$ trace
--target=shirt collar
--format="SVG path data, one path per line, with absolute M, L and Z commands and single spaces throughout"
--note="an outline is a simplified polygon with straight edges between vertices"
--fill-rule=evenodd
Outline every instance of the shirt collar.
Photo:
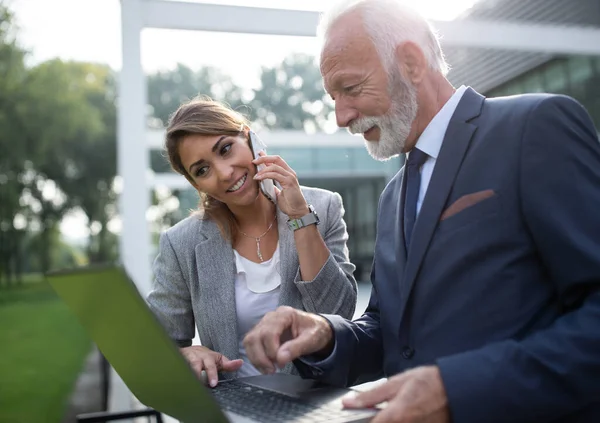
M 449 122 L 467 88 L 466 86 L 462 85 L 454 93 L 430 122 L 419 138 L 415 147 L 422 151 L 432 158 L 437 159 Z

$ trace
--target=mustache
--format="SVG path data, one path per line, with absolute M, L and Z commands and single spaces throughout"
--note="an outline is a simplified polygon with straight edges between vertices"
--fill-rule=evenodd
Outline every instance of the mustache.
M 352 122 L 347 130 L 352 134 L 361 134 L 365 132 L 375 126 L 380 126 L 381 120 L 376 117 L 364 117 L 359 119 Z

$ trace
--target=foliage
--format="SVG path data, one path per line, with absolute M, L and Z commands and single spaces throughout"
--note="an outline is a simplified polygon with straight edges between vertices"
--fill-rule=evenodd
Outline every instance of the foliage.
M 263 68 L 260 77 L 261 87 L 254 90 L 254 95 L 249 104 L 253 112 L 253 121 L 254 120 L 269 128 L 289 129 L 314 131 L 324 128 L 329 115 L 332 110 L 331 104 L 325 98 L 321 77 L 319 70 L 315 65 L 313 57 L 305 54 L 292 54 L 284 60 L 280 66 Z
M 153 74 L 148 76 L 148 100 L 151 107 L 153 117 L 157 119 L 156 126 L 161 127 L 166 126 L 169 117 L 181 103 L 199 95 L 206 95 L 214 99 L 222 101 L 245 114 L 254 122 L 269 128 L 322 130 L 332 110 L 331 102 L 326 100 L 319 71 L 312 56 L 301 54 L 291 54 L 280 65 L 261 68 L 260 87 L 251 91 L 246 102 L 241 89 L 235 85 L 230 77 L 211 67 L 205 67 L 196 72 L 184 65 L 178 64 L 174 69 Z
M 12 279 L 13 275 L 19 273 L 19 266 L 22 250 L 21 245 L 24 234 L 22 232 L 23 227 L 15 227 L 13 221 L 16 215 L 24 209 L 20 199 L 24 186 L 22 176 L 27 163 L 24 158 L 27 151 L 31 151 L 29 146 L 19 139 L 18 135 L 20 131 L 19 114 L 27 105 L 28 101 L 26 89 L 26 74 L 24 60 L 25 53 L 17 46 L 12 25 L 12 15 L 8 9 L 0 2 L 0 282 L 5 274 L 8 280 Z
M 184 65 L 178 64 L 174 69 L 153 74 L 148 76 L 148 101 L 151 107 L 153 116 L 158 119 L 157 126 L 161 127 L 166 126 L 170 115 L 178 108 L 180 104 L 199 95 L 204 95 L 214 99 L 226 101 L 234 107 L 240 104 L 242 95 L 240 89 L 236 87 L 230 77 L 225 75 L 217 69 L 212 67 L 205 67 L 196 72 Z
M 109 231 L 109 224 L 117 215 L 115 184 L 116 166 L 116 108 L 117 92 L 116 75 L 108 66 L 89 63 L 67 62 L 58 59 L 48 60 L 29 69 L 25 64 L 26 53 L 18 45 L 10 11 L 0 2 L 0 283 L 17 279 L 25 269 L 42 271 L 81 261 L 63 245 L 57 228 L 67 214 L 78 213 L 86 216 L 89 233 L 85 253 L 89 262 L 113 262 L 117 255 L 117 236 Z M 257 126 L 311 131 L 323 128 L 331 112 L 331 104 L 325 99 L 318 70 L 311 56 L 297 54 L 288 56 L 281 64 L 261 69 L 259 88 L 244 91 L 235 85 L 231 77 L 212 66 L 194 70 L 180 64 L 173 69 L 148 75 L 149 125 L 162 128 L 181 102 L 202 94 L 227 103 L 247 116 Z M 152 192 L 153 203 L 149 215 L 154 217 L 154 230 L 161 230 L 182 217 L 173 191 Z M 150 158 L 153 170 L 168 171 L 162 152 L 153 151 Z
M 116 241 L 107 228 L 108 223 L 116 214 L 113 184 L 116 172 L 116 87 L 114 73 L 108 66 L 88 63 L 66 62 L 56 59 L 27 68 L 24 61 L 26 53 L 17 46 L 10 11 L 0 3 L 0 197 L 0 283 L 3 279 L 10 281 L 26 268 L 45 271 L 64 262 L 68 256 L 61 255 L 60 236 L 56 236 L 58 226 L 66 213 L 79 210 L 87 217 L 90 236 L 87 254 L 91 261 L 112 261 L 116 254 Z M 29 237 L 27 233 L 38 234 L 25 255 L 24 243 Z

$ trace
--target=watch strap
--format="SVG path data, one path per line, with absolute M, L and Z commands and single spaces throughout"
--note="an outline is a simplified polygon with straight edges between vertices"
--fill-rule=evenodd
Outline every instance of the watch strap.
M 305 215 L 300 218 L 294 219 L 289 219 L 287 222 L 289 228 L 294 231 L 307 226 L 314 224 L 319 224 L 319 219 L 312 205 L 309 205 L 309 213 Z

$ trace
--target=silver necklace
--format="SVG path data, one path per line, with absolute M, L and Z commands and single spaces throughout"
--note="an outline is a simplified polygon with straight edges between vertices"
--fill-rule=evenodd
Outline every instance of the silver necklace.
M 258 237 L 251 236 L 240 230 L 240 233 L 246 237 L 254 239 L 257 245 L 257 254 L 260 261 L 263 262 L 263 257 L 260 248 L 260 242 L 261 238 L 265 236 L 271 229 L 273 225 L 276 220 L 276 215 L 273 220 L 265 232 Z

